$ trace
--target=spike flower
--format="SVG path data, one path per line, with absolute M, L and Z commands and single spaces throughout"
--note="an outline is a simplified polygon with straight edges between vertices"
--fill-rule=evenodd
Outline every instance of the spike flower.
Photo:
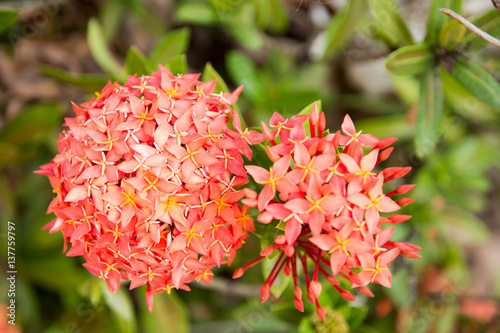
M 131 280 L 130 289 L 147 284 L 146 301 L 151 312 L 154 294 L 173 288 L 188 289 L 187 283 L 195 279 L 210 283 L 213 267 L 230 263 L 252 227 L 252 220 L 238 203 L 244 194 L 238 187 L 248 182 L 243 163 L 242 154 L 251 159 L 250 145 L 263 140 L 262 134 L 242 130 L 238 116 L 230 106 L 237 100 L 241 87 L 232 93 L 213 94 L 216 81 L 203 83 L 198 80 L 200 74 L 173 75 L 161 66 L 159 71 L 147 76 L 129 78 L 123 86 L 110 83 L 89 102 L 79 106 L 72 104 L 77 117 L 66 119 L 65 125 L 69 128 L 60 135 L 57 156 L 37 172 L 48 177 L 56 195 L 47 210 L 57 217 L 45 226 L 52 233 L 59 231 L 63 233 L 68 256 L 83 256 L 86 261 L 84 265 L 90 272 L 103 278 L 112 292 L 118 289 L 121 279 Z M 228 129 L 229 114 L 233 120 L 232 129 Z
M 388 158 L 393 148 L 388 146 L 397 138 L 378 139 L 374 136 L 357 132 L 349 116 L 345 117 L 341 131 L 324 136 L 325 118 L 316 103 L 309 116 L 299 115 L 286 119 L 276 113 L 272 116 L 269 127 L 262 122 L 262 129 L 267 141 L 266 151 L 272 166 L 267 170 L 259 166 L 249 165 L 245 168 L 257 183 L 264 186 L 259 193 L 246 189 L 246 197 L 242 202 L 251 207 L 257 207 L 260 213 L 257 218 L 260 223 L 273 224 L 277 228 L 272 228 L 274 243 L 264 248 L 260 257 L 235 272 L 234 277 L 240 277 L 246 269 L 275 251 L 279 251 L 274 268 L 261 288 L 262 302 L 269 298 L 270 288 L 282 270 L 285 275 L 292 274 L 295 287 L 295 306 L 303 312 L 302 290 L 299 285 L 299 262 L 304 272 L 308 299 L 315 304 L 320 318 L 325 319 L 325 313 L 318 301 L 322 286 L 318 279 L 321 273 L 339 292 L 344 299 L 353 300 L 353 295 L 347 290 L 341 288 L 337 277 L 341 277 L 364 294 L 373 296 L 367 285 L 375 283 L 391 288 L 391 276 L 389 265 L 399 254 L 411 258 L 420 257 L 414 252 L 421 248 L 410 244 L 389 241 L 395 227 L 389 225 L 407 221 L 411 216 L 394 214 L 400 207 L 410 203 L 412 199 L 404 198 L 394 201 L 392 196 L 404 194 L 412 189 L 415 185 L 402 185 L 388 193 L 384 193 L 383 184 L 391 180 L 402 177 L 410 171 L 410 167 L 379 169 L 379 163 Z

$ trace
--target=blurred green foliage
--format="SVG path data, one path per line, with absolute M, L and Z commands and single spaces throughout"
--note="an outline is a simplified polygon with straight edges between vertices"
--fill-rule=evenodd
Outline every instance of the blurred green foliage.
M 140 0 L 104 0 L 79 33 L 85 35 L 90 52 L 101 73 L 77 73 L 43 63 L 37 69 L 39 73 L 80 89 L 83 95 L 98 90 L 109 80 L 125 81 L 128 75 L 149 73 L 162 64 L 175 74 L 192 71 L 190 57 L 195 35 L 215 34 L 217 38 L 230 40 L 221 60 L 207 64 L 208 55 L 195 55 L 207 63 L 203 70 L 203 80 L 218 79 L 217 90 L 227 91 L 243 84 L 244 89 L 237 105 L 249 126 L 257 126 L 277 111 L 287 117 L 297 113 L 315 100 L 321 100 L 332 132 L 338 130 L 340 118 L 348 111 L 356 121 L 356 127 L 380 137 L 399 136 L 398 146 L 389 163 L 400 166 L 412 165 L 413 171 L 406 181 L 417 184 L 413 194 L 417 201 L 403 210 L 414 219 L 397 227 L 394 236 L 400 241 L 410 241 L 422 247 L 422 259 L 410 261 L 401 260 L 394 266 L 393 289 L 378 288 L 373 299 L 360 298 L 354 303 L 343 300 L 334 288 L 325 284 L 319 300 L 337 320 L 337 327 L 348 325 L 350 332 L 454 332 L 457 328 L 494 332 L 495 326 L 460 315 L 461 291 L 475 282 L 468 261 L 468 249 L 488 242 L 492 230 L 478 216 L 499 203 L 490 201 L 491 192 L 498 190 L 500 143 L 500 56 L 487 43 L 438 10 L 446 7 L 461 13 L 463 0 L 432 0 L 424 41 L 413 36 L 399 2 L 394 0 L 350 0 L 338 9 L 325 5 L 328 21 L 311 29 L 311 34 L 323 36 L 317 55 L 297 54 L 283 44 L 284 40 L 295 38 L 291 27 L 312 12 L 313 1 L 257 0 L 181 0 L 171 3 L 169 19 L 164 20 Z M 16 299 L 19 305 L 16 320 L 24 332 L 236 332 L 310 332 L 321 331 L 312 306 L 307 305 L 303 315 L 293 308 L 293 291 L 287 288 L 287 279 L 273 287 L 274 301 L 263 304 L 258 303 L 258 286 L 262 279 L 259 269 L 249 270 L 241 281 L 231 282 L 228 268 L 217 273 L 226 289 L 193 287 L 193 292 L 156 295 L 153 315 L 147 312 L 142 288 L 128 292 L 126 284 L 115 294 L 109 294 L 104 284 L 85 270 L 78 258 L 65 258 L 61 235 L 50 235 L 40 229 L 52 218 L 44 214 L 50 201 L 48 181 L 32 173 L 56 154 L 58 133 L 69 99 L 60 102 L 30 101 L 14 116 L 4 115 L 0 135 L 0 206 L 2 245 L 6 233 L 6 221 L 16 222 L 16 264 L 19 270 Z M 391 94 L 370 94 L 350 86 L 347 72 L 338 69 L 348 64 L 354 36 L 360 36 L 382 50 L 387 71 L 393 74 Z M 121 53 L 112 47 L 125 23 L 124 17 L 132 18 L 133 29 L 144 28 L 157 42 L 147 53 L 134 44 Z M 0 32 L 5 50 L 16 47 L 6 35 L 27 23 L 17 22 L 19 10 L 0 8 Z M 500 13 L 493 8 L 470 19 L 475 25 L 493 36 L 500 36 Z M 232 268 L 242 266 L 261 251 L 257 240 L 253 239 L 235 261 Z M 428 272 L 436 272 L 450 284 L 446 290 L 429 288 Z M 0 259 L 7 261 L 3 245 Z M 496 294 L 490 297 L 500 298 L 497 282 Z

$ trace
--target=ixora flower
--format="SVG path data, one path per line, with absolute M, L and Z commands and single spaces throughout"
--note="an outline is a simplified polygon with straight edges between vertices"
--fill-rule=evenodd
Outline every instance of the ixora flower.
M 60 135 L 57 156 L 37 172 L 48 177 L 56 195 L 49 206 L 48 213 L 53 212 L 57 217 L 44 227 L 52 233 L 61 231 L 65 241 L 65 252 L 70 242 L 69 256 L 83 256 L 86 261 L 84 265 L 89 271 L 105 280 L 111 292 L 117 290 L 122 279 L 131 280 L 130 289 L 147 284 L 146 297 L 148 308 L 152 311 L 154 293 L 169 292 L 173 288 L 189 290 L 187 283 L 195 279 L 210 283 L 212 275 L 211 268 L 231 262 L 253 224 L 246 208 L 237 204 L 244 194 L 238 187 L 248 182 L 241 155 L 251 158 L 249 145 L 262 141 L 264 136 L 254 131 L 243 131 L 237 113 L 229 106 L 237 100 L 241 87 L 232 93 L 213 93 L 216 82 L 199 82 L 199 74 L 173 75 L 161 65 L 160 70 L 147 76 L 129 78 L 123 86 L 111 82 L 89 102 L 79 106 L 72 104 L 77 117 L 66 119 L 65 125 L 69 128 Z M 232 130 L 227 126 L 232 117 Z
M 324 136 L 325 122 L 324 113 L 320 113 L 316 103 L 309 115 L 297 115 L 287 119 L 276 113 L 272 116 L 269 127 L 262 122 L 262 129 L 267 141 L 266 150 L 272 166 L 267 170 L 259 166 L 249 165 L 245 167 L 256 183 L 264 185 L 260 194 L 245 188 L 246 198 L 242 200 L 248 207 L 257 207 L 259 211 L 258 221 L 267 224 L 271 223 L 277 228 L 267 228 L 272 234 L 273 243 L 262 250 L 261 256 L 235 272 L 234 277 L 240 277 L 245 270 L 263 258 L 272 254 L 275 250 L 279 251 L 274 268 L 261 288 L 261 297 L 263 302 L 270 296 L 270 289 L 280 272 L 293 277 L 296 308 L 303 311 L 302 290 L 299 285 L 299 261 L 304 272 L 308 299 L 316 306 L 319 317 L 325 320 L 325 312 L 317 300 L 323 286 L 318 280 L 320 272 L 338 291 L 344 299 L 353 300 L 353 295 L 347 290 L 341 288 L 338 277 L 342 278 L 365 295 L 373 296 L 367 285 L 375 283 L 391 288 L 391 276 L 389 265 L 399 254 L 412 258 L 421 257 L 416 253 L 420 248 L 410 244 L 389 241 L 395 227 L 385 226 L 406 221 L 411 216 L 390 214 L 413 201 L 407 197 L 394 201 L 392 196 L 404 194 L 412 189 L 415 185 L 401 185 L 389 193 L 384 193 L 383 184 L 393 179 L 402 177 L 410 171 L 409 167 L 396 167 L 377 170 L 379 163 L 387 159 L 394 148 L 390 146 L 397 138 L 378 139 L 374 136 L 357 132 L 350 117 L 346 116 L 341 127 L 342 131 Z

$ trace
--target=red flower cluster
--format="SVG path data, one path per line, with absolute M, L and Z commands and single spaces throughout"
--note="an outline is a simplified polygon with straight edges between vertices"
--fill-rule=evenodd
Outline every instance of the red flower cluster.
M 281 250 L 274 268 L 260 290 L 263 302 L 269 297 L 269 290 L 279 273 L 292 274 L 295 287 L 295 306 L 303 312 L 302 291 L 298 284 L 298 260 L 302 265 L 306 279 L 308 299 L 317 306 L 318 315 L 324 320 L 324 311 L 317 301 L 322 288 L 317 276 L 322 273 L 345 299 L 354 299 L 351 293 L 340 288 L 337 276 L 341 276 L 362 293 L 372 296 L 371 292 L 366 286 L 370 283 L 377 283 L 391 288 L 391 275 L 388 264 L 400 254 L 409 257 L 420 257 L 414 252 L 421 248 L 410 244 L 389 241 L 395 227 L 381 228 L 382 224 L 395 224 L 409 220 L 409 215 L 395 215 L 382 217 L 380 213 L 392 213 L 413 200 L 404 198 L 394 201 L 390 196 L 407 193 L 415 185 L 402 185 L 390 193 L 383 193 L 383 183 L 408 174 L 410 168 L 391 168 L 375 171 L 378 164 L 388 158 L 393 148 L 388 148 L 397 138 L 381 139 L 356 131 L 350 117 L 346 116 L 342 125 L 342 131 L 322 137 L 325 126 L 324 113 L 319 113 L 316 103 L 310 115 L 296 115 L 287 120 L 275 112 L 270 121 L 270 127 L 262 123 L 263 132 L 270 145 L 266 145 L 267 155 L 274 164 L 268 171 L 258 166 L 245 166 L 257 183 L 265 185 L 259 194 L 246 188 L 247 199 L 242 200 L 247 206 L 258 207 L 260 214 L 257 219 L 262 223 L 275 223 L 280 232 L 273 244 L 262 251 L 261 257 L 235 272 L 234 278 L 241 276 L 246 269 L 275 250 Z M 306 132 L 304 125 L 308 119 L 310 136 Z M 314 264 L 313 272 L 309 272 L 308 260 Z
M 195 278 L 210 283 L 213 267 L 231 262 L 253 224 L 244 207 L 238 204 L 244 193 L 236 188 L 248 182 L 241 155 L 251 158 L 249 145 L 264 140 L 262 134 L 242 130 L 237 114 L 229 106 L 237 100 L 241 87 L 232 93 L 213 94 L 216 81 L 198 82 L 199 75 L 191 74 L 175 76 L 161 66 L 159 71 L 148 76 L 130 77 L 124 86 L 109 83 L 98 96 L 82 106 L 72 105 L 77 117 L 65 119 L 69 130 L 65 130 L 59 140 L 59 154 L 37 173 L 48 176 L 56 196 L 50 204 L 48 212 L 54 212 L 57 217 L 46 226 L 51 233 L 61 231 L 66 242 L 72 244 L 67 256 L 83 256 L 86 261 L 84 265 L 90 272 L 103 278 L 112 292 L 119 287 L 121 279 L 131 280 L 130 289 L 147 283 L 146 300 L 151 311 L 153 302 L 153 294 L 174 288 L 189 289 L 186 284 Z M 227 127 L 228 113 L 233 117 L 233 131 Z

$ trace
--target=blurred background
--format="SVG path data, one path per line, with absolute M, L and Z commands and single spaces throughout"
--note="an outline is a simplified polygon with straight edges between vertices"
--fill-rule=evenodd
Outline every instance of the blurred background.
M 489 0 L 207 0 L 92 0 L 0 1 L 0 230 L 2 271 L 0 275 L 1 332 L 301 332 L 500 332 L 500 212 L 499 208 L 500 160 L 500 49 L 485 42 L 437 10 L 442 7 L 453 9 L 493 36 L 500 36 L 500 13 Z M 393 289 L 376 288 L 374 298 L 357 297 L 355 302 L 346 302 L 325 284 L 319 301 L 327 310 L 327 323 L 320 322 L 311 305 L 302 314 L 293 307 L 293 292 L 286 279 L 272 290 L 273 298 L 261 305 L 259 291 L 267 265 L 250 268 L 240 280 L 231 280 L 232 271 L 258 256 L 261 247 L 257 238 L 251 237 L 230 268 L 219 269 L 211 285 L 191 284 L 192 291 L 156 295 L 153 314 L 146 311 L 143 288 L 130 291 L 125 284 L 111 296 L 102 282 L 81 266 L 83 260 L 64 256 L 62 234 L 52 234 L 40 229 L 54 217 L 45 213 L 53 195 L 47 178 L 32 173 L 57 154 L 57 142 L 64 118 L 73 116 L 70 102 L 81 103 L 88 100 L 110 80 L 125 81 L 128 74 L 156 71 L 160 62 L 176 73 L 203 73 L 205 78 L 221 77 L 231 90 L 242 84 L 244 89 L 238 103 L 248 126 L 258 126 L 276 111 L 290 117 L 315 100 L 321 100 L 331 132 L 337 131 L 346 112 L 353 118 L 357 128 L 381 138 L 397 135 L 396 149 L 388 165 L 413 167 L 405 182 L 418 185 L 410 194 L 417 200 L 401 213 L 414 215 L 410 221 L 397 226 L 393 239 L 422 246 L 422 259 L 408 260 L 400 258 L 393 263 Z M 16 327 L 5 324 L 7 298 L 7 221 L 16 223 Z

